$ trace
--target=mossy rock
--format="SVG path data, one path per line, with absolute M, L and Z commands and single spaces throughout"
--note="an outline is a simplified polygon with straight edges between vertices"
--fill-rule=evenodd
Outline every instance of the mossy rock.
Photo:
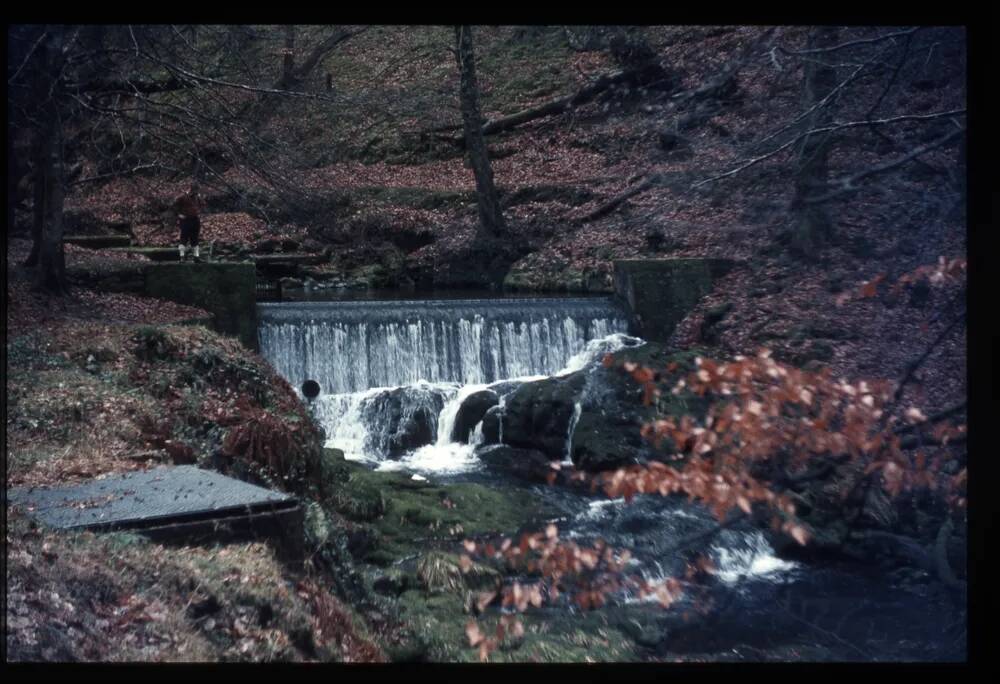
M 414 557 L 431 549 L 454 549 L 458 542 L 468 537 L 491 534 L 512 534 L 524 527 L 539 523 L 553 514 L 540 500 L 529 492 L 518 488 L 500 489 L 472 483 L 440 485 L 414 480 L 406 473 L 373 471 L 360 464 L 338 461 L 328 454 L 326 471 L 334 477 L 324 482 L 328 500 L 336 510 L 349 519 L 369 525 L 378 535 L 378 543 L 362 557 L 365 561 L 378 565 L 387 565 L 403 558 Z
M 639 660 L 640 654 L 635 642 L 619 625 L 620 617 L 602 610 L 580 612 L 561 609 L 530 610 L 519 617 L 526 631 L 520 639 L 507 635 L 489 657 L 489 662 L 540 662 L 563 663 L 601 662 L 626 662 Z M 444 592 L 432 595 L 416 589 L 406 591 L 399 597 L 403 616 L 413 633 L 407 649 L 400 649 L 400 657 L 421 651 L 421 659 L 437 662 L 479 662 L 478 650 L 469 647 L 464 628 L 470 618 L 466 611 L 466 603 L 458 593 Z M 477 619 L 482 630 L 489 635 L 495 630 L 499 615 L 492 610 Z
M 683 415 L 704 416 L 709 401 L 686 390 L 675 395 L 670 390 L 678 379 L 695 369 L 696 356 L 709 356 L 705 350 L 698 348 L 677 352 L 660 343 L 647 343 L 637 347 L 627 348 L 612 354 L 613 367 L 595 369 L 589 376 L 587 389 L 581 402 L 581 412 L 573 433 L 571 456 L 577 467 L 590 471 L 608 470 L 636 461 L 657 457 L 657 450 L 641 434 L 642 426 L 660 416 L 679 417 Z M 621 366 L 627 362 L 635 363 L 659 373 L 662 393 L 653 405 L 643 405 L 644 390 Z M 671 373 L 665 370 L 673 364 L 677 365 Z M 663 451 L 672 446 L 668 443 L 661 445 Z

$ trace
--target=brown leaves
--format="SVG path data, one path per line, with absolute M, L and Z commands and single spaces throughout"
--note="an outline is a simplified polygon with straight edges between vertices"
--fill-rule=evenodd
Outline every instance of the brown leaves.
M 874 297 L 877 293 L 878 284 L 885 279 L 885 273 L 879 274 L 873 279 L 862 284 L 859 290 L 859 296 L 862 298 L 869 298 Z
M 750 515 L 756 502 L 771 507 L 788 519 L 780 528 L 801 544 L 809 543 L 809 530 L 794 521 L 794 507 L 789 499 L 753 474 L 759 463 L 772 462 L 785 469 L 789 465 L 802 468 L 807 461 L 846 456 L 864 461 L 866 476 L 879 471 L 886 491 L 893 495 L 913 486 L 937 487 L 937 479 L 923 458 L 912 464 L 902 457 L 900 440 L 891 433 L 892 422 L 883 415 L 893 390 L 890 381 L 863 380 L 853 383 L 836 379 L 827 371 L 804 371 L 775 361 L 768 349 L 761 349 L 753 358 L 739 357 L 724 363 L 701 357 L 695 359 L 695 370 L 674 382 L 673 395 L 690 392 L 713 400 L 701 422 L 688 415 L 660 417 L 643 426 L 641 435 L 658 447 L 669 439 L 676 451 L 667 458 L 682 461 L 676 468 L 660 463 L 623 468 L 593 477 L 608 497 L 630 500 L 637 494 L 683 494 L 706 505 L 722 521 L 733 508 Z M 644 383 L 648 398 L 656 373 L 627 361 L 621 368 Z M 934 431 L 939 443 L 962 433 L 962 427 L 940 425 Z M 903 415 L 912 424 L 926 421 L 925 414 L 912 406 Z M 885 278 L 880 275 L 868 283 L 870 293 Z
M 936 264 L 923 265 L 899 277 L 891 286 L 890 291 L 895 294 L 900 294 L 905 287 L 915 285 L 920 282 L 925 282 L 931 286 L 937 286 L 959 282 L 964 278 L 967 270 L 967 261 L 962 258 L 948 258 L 940 255 Z M 855 295 L 850 290 L 841 294 L 834 300 L 837 307 L 842 306 L 852 299 L 861 299 L 872 298 L 877 295 L 879 285 L 887 280 L 887 274 L 881 273 L 870 280 L 863 282 L 859 285 Z

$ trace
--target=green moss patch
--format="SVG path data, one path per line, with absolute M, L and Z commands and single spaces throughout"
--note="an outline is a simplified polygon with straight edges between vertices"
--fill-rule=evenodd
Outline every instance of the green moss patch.
M 352 521 L 369 525 L 378 535 L 377 547 L 367 552 L 365 560 L 378 564 L 384 564 L 421 553 L 431 548 L 452 549 L 465 538 L 499 534 L 511 534 L 528 525 L 540 522 L 552 513 L 531 493 L 517 489 L 500 490 L 478 484 L 466 483 L 439 485 L 414 480 L 406 473 L 372 471 L 360 465 L 345 461 L 337 462 L 337 455 L 329 450 L 324 471 L 328 502 L 336 511 Z

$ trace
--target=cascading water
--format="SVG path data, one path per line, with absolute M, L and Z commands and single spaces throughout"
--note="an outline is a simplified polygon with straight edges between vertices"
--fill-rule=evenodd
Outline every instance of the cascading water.
M 626 318 L 609 298 L 518 299 L 270 303 L 258 305 L 260 350 L 278 371 L 297 389 L 307 379 L 317 380 L 324 392 L 315 402 L 315 414 L 327 432 L 328 444 L 344 450 L 348 458 L 377 463 L 386 468 L 403 467 L 441 472 L 473 467 L 472 447 L 451 442 L 452 427 L 462 401 L 473 392 L 510 379 L 526 380 L 579 369 L 602 352 L 622 346 L 615 339 L 628 328 Z
M 325 394 L 344 394 L 379 387 L 394 387 L 422 381 L 479 384 L 510 378 L 558 372 L 590 340 L 625 331 L 627 324 L 621 311 L 607 298 L 568 298 L 564 299 L 453 300 L 376 302 L 319 302 L 258 305 L 260 351 L 295 388 L 308 378 L 319 382 Z

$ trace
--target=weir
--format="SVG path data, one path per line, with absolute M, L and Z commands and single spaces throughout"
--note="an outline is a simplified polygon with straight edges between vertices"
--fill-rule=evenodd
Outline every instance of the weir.
M 351 302 L 258 303 L 260 351 L 295 388 L 309 378 L 318 381 L 324 394 L 357 393 L 375 387 L 395 387 L 423 381 L 434 383 L 482 384 L 508 378 L 551 374 L 559 370 L 591 340 L 628 329 L 626 314 L 609 298 L 527 298 L 519 299 L 489 299 Z
M 472 392 L 491 385 L 502 398 L 518 384 L 502 382 L 509 379 L 545 376 L 574 369 L 607 349 L 608 341 L 628 328 L 626 315 L 611 298 L 523 298 L 499 299 L 258 303 L 260 351 L 296 389 L 307 379 L 319 382 L 322 392 L 313 405 L 314 414 L 326 431 L 329 445 L 343 450 L 348 458 L 378 463 L 418 452 L 418 458 L 431 458 L 435 468 L 462 468 L 472 456 L 472 446 L 451 444 L 452 427 L 461 401 Z

